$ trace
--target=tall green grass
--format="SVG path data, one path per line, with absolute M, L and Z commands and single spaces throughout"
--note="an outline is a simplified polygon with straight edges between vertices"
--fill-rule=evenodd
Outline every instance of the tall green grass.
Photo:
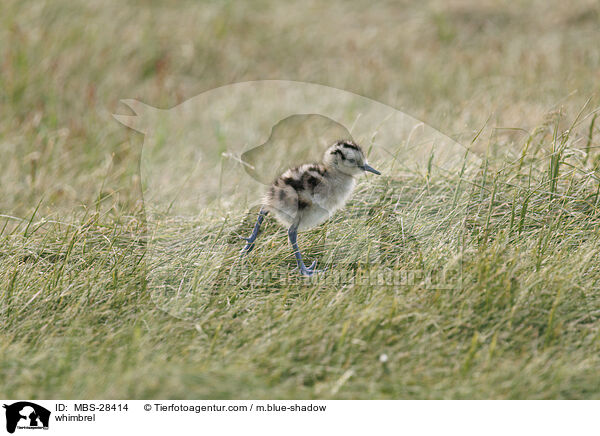
M 376 7 L 359 2 L 318 4 L 262 2 L 261 6 L 183 2 L 167 7 L 154 2 L 5 2 L 0 22 L 0 397 L 28 398 L 599 398 L 600 274 L 598 230 L 600 191 L 597 116 L 598 6 L 591 3 L 534 2 L 386 3 Z M 299 237 L 307 259 L 319 258 L 334 273 L 349 272 L 339 283 L 306 280 L 293 274 L 294 260 L 284 232 L 270 220 L 247 262 L 238 261 L 239 236 L 248 233 L 255 218 L 207 211 L 205 219 L 178 228 L 191 237 L 206 229 L 202 245 L 218 234 L 224 261 L 214 274 L 209 291 L 174 308 L 188 311 L 179 319 L 162 310 L 149 281 L 148 233 L 137 171 L 142 137 L 122 128 L 110 118 L 121 98 L 135 97 L 166 108 L 212 87 L 236 81 L 281 78 L 317 82 L 361 93 L 409 112 L 469 144 L 484 158 L 474 179 L 431 169 L 425 176 L 362 180 L 351 203 L 328 223 Z M 452 287 L 432 287 L 419 276 L 398 284 L 368 283 L 363 277 L 445 269 Z M 181 266 L 193 270 L 200 262 L 192 251 Z
M 126 397 L 193 397 L 462 398 L 590 398 L 598 396 L 598 334 L 598 176 L 571 140 L 550 125 L 537 129 L 525 143 L 529 150 L 506 153 L 493 143 L 476 179 L 457 183 L 457 175 L 431 174 L 425 178 L 412 177 L 396 181 L 384 178 L 362 182 L 351 204 L 329 223 L 301 236 L 308 258 L 330 255 L 330 275 L 343 268 L 352 272 L 334 286 L 325 279 L 312 281 L 293 275 L 261 274 L 266 271 L 293 271 L 294 262 L 283 231 L 269 221 L 249 261 L 237 264 L 240 242 L 233 236 L 249 231 L 253 218 L 236 217 L 221 249 L 227 250 L 230 264 L 201 299 L 187 302 L 184 321 L 159 310 L 147 285 L 146 230 L 140 218 L 92 213 L 70 223 L 48 222 L 33 214 L 2 232 L 2 354 L 3 394 L 10 397 L 91 396 Z M 364 276 L 381 271 L 427 271 L 454 262 L 460 265 L 460 279 L 447 289 L 429 285 L 421 278 L 399 283 L 365 281 Z M 371 260 L 359 234 L 372 234 L 376 255 Z M 204 219 L 206 228 L 223 226 L 221 219 Z M 556 157 L 556 138 L 563 138 L 559 161 Z M 233 267 L 238 268 L 235 284 L 230 277 Z M 457 189 L 463 192 L 453 204 Z

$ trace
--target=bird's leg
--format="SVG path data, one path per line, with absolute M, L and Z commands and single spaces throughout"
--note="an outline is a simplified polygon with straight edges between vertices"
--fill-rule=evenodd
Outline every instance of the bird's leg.
M 245 247 L 241 251 L 242 256 L 251 252 L 254 247 L 254 242 L 259 233 L 260 227 L 265 217 L 269 212 L 263 208 L 261 208 L 258 215 L 257 221 L 255 225 L 251 235 L 247 238 L 241 238 L 248 242 Z
M 292 246 L 297 262 L 300 273 L 307 276 L 311 276 L 316 273 L 321 272 L 320 270 L 316 270 L 314 269 L 317 263 L 316 259 L 308 268 L 304 264 L 301 253 L 297 244 L 297 224 L 293 224 L 288 230 L 288 234 L 289 240 Z

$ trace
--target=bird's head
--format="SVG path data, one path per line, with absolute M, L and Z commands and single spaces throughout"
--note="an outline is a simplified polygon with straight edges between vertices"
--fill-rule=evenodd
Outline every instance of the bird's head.
M 329 147 L 325 153 L 323 161 L 326 166 L 337 170 L 347 175 L 354 176 L 361 174 L 365 172 L 369 172 L 380 175 L 381 173 L 368 165 L 365 155 L 360 146 L 352 141 L 344 140 L 334 142 L 336 143 Z

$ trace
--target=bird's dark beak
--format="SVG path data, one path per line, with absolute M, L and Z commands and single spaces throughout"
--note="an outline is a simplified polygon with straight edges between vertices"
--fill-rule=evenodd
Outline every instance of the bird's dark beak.
M 361 168 L 365 171 L 367 171 L 373 173 L 377 175 L 381 175 L 381 173 L 380 172 L 376 170 L 372 167 L 367 164 L 366 164 Z

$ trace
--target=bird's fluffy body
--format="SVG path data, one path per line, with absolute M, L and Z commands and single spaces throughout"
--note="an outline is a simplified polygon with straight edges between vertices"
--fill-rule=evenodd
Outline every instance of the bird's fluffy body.
M 307 230 L 320 224 L 327 220 L 335 211 L 344 206 L 350 197 L 355 186 L 355 180 L 353 176 L 327 167 L 323 164 L 305 164 L 298 167 L 287 170 L 271 185 L 264 199 L 265 209 L 272 213 L 281 224 L 288 227 L 297 222 L 299 231 Z

